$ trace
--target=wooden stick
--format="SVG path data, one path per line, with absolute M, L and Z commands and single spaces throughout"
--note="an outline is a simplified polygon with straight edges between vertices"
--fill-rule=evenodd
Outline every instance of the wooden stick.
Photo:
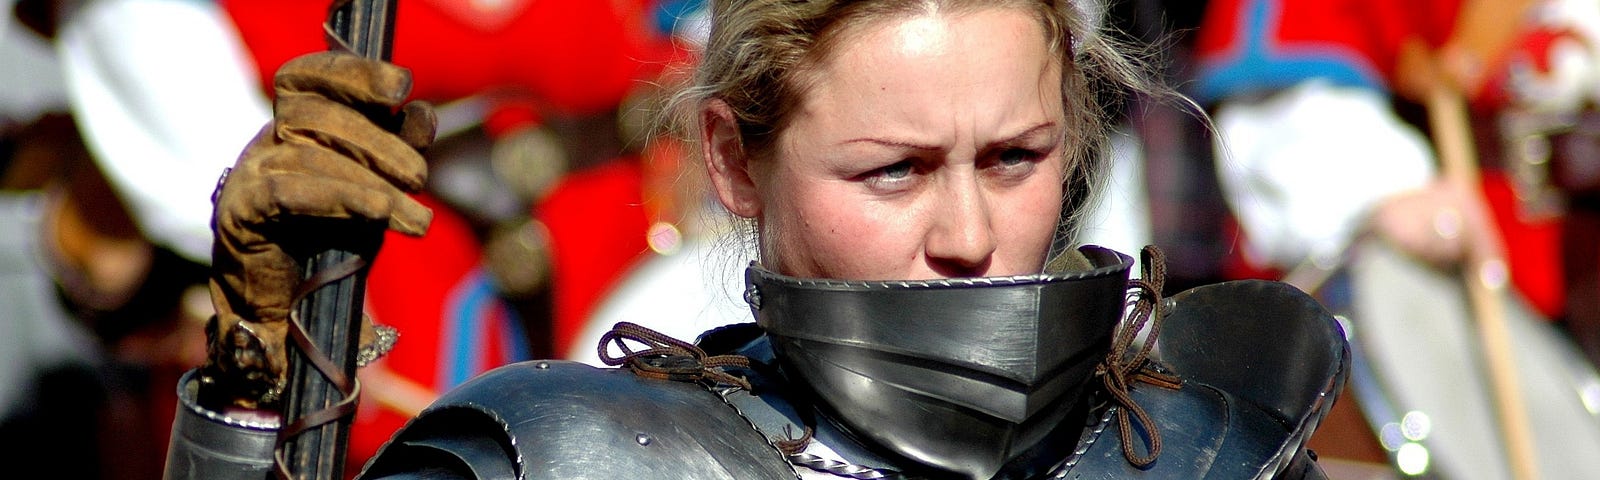
M 1465 286 L 1478 326 L 1479 339 L 1488 368 L 1498 422 L 1504 439 L 1513 478 L 1523 480 L 1540 478 L 1525 404 L 1522 397 L 1506 319 L 1506 308 L 1503 301 L 1509 282 L 1509 273 L 1498 235 L 1491 227 L 1478 231 L 1463 231 L 1468 241 L 1464 263 Z M 1430 90 L 1426 103 L 1434 141 L 1439 155 L 1443 177 L 1467 192 L 1474 192 L 1471 200 L 1486 206 L 1481 193 L 1477 163 L 1463 95 L 1442 83 Z

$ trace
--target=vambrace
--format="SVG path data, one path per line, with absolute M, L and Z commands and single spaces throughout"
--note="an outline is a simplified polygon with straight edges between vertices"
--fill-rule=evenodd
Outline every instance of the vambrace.
M 169 480 L 191 479 L 220 480 L 244 479 L 257 480 L 268 478 L 272 471 L 274 448 L 279 426 L 276 421 L 247 421 L 231 418 L 204 408 L 197 402 L 199 385 L 195 370 L 191 370 L 181 378 L 178 387 L 178 407 L 173 424 L 163 478 Z

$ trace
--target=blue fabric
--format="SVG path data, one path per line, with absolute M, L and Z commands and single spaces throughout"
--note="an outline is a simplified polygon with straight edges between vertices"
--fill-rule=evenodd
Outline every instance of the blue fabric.
M 1336 45 L 1284 45 L 1274 37 L 1279 29 L 1282 2 L 1295 0 L 1247 0 L 1247 13 L 1241 16 L 1235 32 L 1241 43 L 1224 57 L 1203 61 L 1192 95 L 1201 102 L 1212 102 L 1233 95 L 1286 88 L 1312 79 L 1325 79 L 1337 85 L 1360 87 L 1388 92 L 1381 76 L 1365 58 L 1357 52 Z

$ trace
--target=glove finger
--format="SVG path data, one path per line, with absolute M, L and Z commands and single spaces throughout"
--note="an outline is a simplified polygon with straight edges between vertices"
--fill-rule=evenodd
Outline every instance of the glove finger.
M 352 161 L 345 155 L 319 145 L 291 144 L 278 147 L 283 154 L 270 156 L 259 161 L 256 168 L 265 175 L 304 175 L 319 178 L 344 181 L 358 187 L 388 195 L 404 197 L 405 191 L 374 171 Z M 290 214 L 303 214 L 300 212 L 284 212 Z
M 320 96 L 301 94 L 292 94 L 278 98 L 276 132 L 279 137 L 291 143 L 298 139 L 305 143 L 319 145 L 343 154 L 407 191 L 418 191 L 423 188 L 427 173 L 427 165 L 421 154 L 407 140 L 380 127 L 358 112 Z M 419 113 L 418 123 L 432 120 Z M 427 135 L 431 138 L 431 128 Z
M 353 105 L 378 105 L 392 108 L 399 105 L 409 93 L 412 85 L 410 72 L 406 69 L 389 63 L 364 58 L 341 52 L 319 52 L 294 58 L 279 68 L 274 77 L 274 89 L 280 97 L 286 94 L 303 93 L 314 93 L 341 103 Z
M 400 138 L 414 149 L 421 150 L 429 147 L 435 138 L 437 122 L 436 114 L 431 104 L 424 101 L 413 101 L 404 105 L 399 115 L 401 123 L 398 131 Z
M 326 218 L 356 218 L 389 222 L 389 227 L 409 235 L 423 235 L 433 213 L 389 182 L 338 153 L 318 147 L 303 146 L 296 148 L 294 155 L 279 155 L 261 164 L 264 171 L 277 171 L 277 176 L 288 176 L 284 182 L 298 181 L 301 176 L 339 183 L 351 190 L 361 190 L 367 194 L 351 195 L 347 192 L 330 192 L 330 198 L 338 198 L 349 205 L 341 206 L 323 202 L 323 198 L 298 198 L 281 198 L 276 202 L 278 213 L 295 214 L 302 216 L 322 216 Z M 384 208 L 377 198 L 394 198 L 390 208 Z M 287 189 L 277 191 L 290 194 Z
M 407 195 L 394 190 L 374 190 L 344 179 L 327 178 L 295 172 L 270 175 L 263 178 L 265 195 L 256 196 L 256 211 L 270 212 L 269 218 L 282 218 L 287 215 L 340 219 L 359 219 L 387 222 L 389 228 L 409 235 L 418 236 L 424 234 L 432 218 L 432 211 Z

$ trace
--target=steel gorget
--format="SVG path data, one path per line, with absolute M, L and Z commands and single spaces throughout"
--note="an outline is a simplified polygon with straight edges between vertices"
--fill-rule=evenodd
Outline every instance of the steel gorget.
M 855 437 L 919 463 L 972 478 L 991 478 L 1006 464 L 1048 438 L 1064 435 L 1075 438 L 1079 430 L 1057 431 L 1070 411 L 1081 404 L 1097 366 L 1106 356 L 1123 308 L 1131 257 L 1102 247 L 1086 246 L 1077 250 L 1088 259 L 1088 270 L 1022 276 L 876 282 L 789 278 L 752 265 L 746 272 L 747 298 L 785 373 L 825 413 Z

